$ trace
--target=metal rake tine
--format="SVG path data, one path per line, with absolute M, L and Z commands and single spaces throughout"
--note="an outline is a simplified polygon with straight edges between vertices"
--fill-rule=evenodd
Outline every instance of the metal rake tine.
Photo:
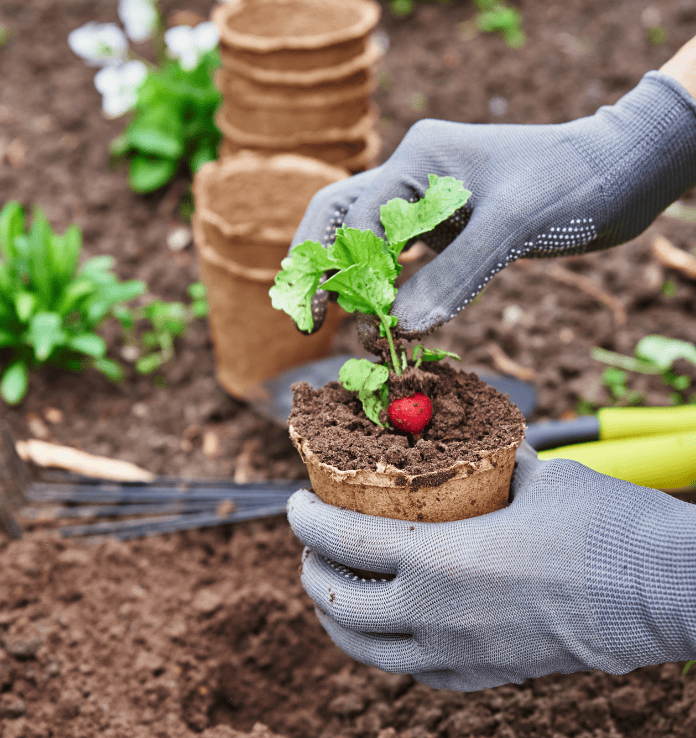
M 88 525 L 70 526 L 61 529 L 61 536 L 66 537 L 86 536 L 93 538 L 106 535 L 115 536 L 122 540 L 184 530 L 201 528 L 284 514 L 286 513 L 286 505 L 271 506 L 235 512 L 221 517 L 215 513 L 187 514 L 171 517 L 166 519 L 158 518 L 144 519 L 137 521 L 124 521 L 113 523 L 100 523 Z

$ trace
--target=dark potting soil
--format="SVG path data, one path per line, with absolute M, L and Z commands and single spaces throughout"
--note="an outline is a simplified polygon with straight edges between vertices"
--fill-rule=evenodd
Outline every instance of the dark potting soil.
M 93 545 L 52 537 L 56 523 L 22 520 L 28 531 L 23 541 L 0 540 L 0 729 L 3 738 L 271 738 L 363 738 L 692 738 L 696 733 L 696 669 L 682 677 L 678 663 L 649 667 L 616 677 L 599 671 L 549 676 L 469 694 L 439 691 L 358 663 L 338 649 L 323 630 L 296 573 L 303 549 L 282 515 L 272 520 L 155 537 L 125 544 L 107 541 Z M 471 123 L 553 124 L 592 114 L 630 90 L 647 70 L 658 68 L 696 32 L 694 0 L 510 0 L 521 9 L 528 44 L 510 50 L 499 36 L 471 33 L 472 0 L 422 4 L 407 19 L 390 16 L 387 0 L 380 0 L 388 50 L 381 63 L 375 99 L 380 109 L 381 162 L 387 160 L 412 124 L 424 117 Z M 1 0 L 0 21 L 14 34 L 0 51 L 0 204 L 15 197 L 26 205 L 40 204 L 59 233 L 74 221 L 83 229 L 86 256 L 113 254 L 120 279 L 145 279 L 154 297 L 187 302 L 186 289 L 199 275 L 193 244 L 175 252 L 166 246 L 169 233 L 185 226 L 176 208 L 190 180 L 184 172 L 163 191 L 144 197 L 129 191 L 125 169 L 108 167 L 108 142 L 123 130 L 125 119 L 106 120 L 93 82 L 94 72 L 70 52 L 67 33 L 89 21 L 118 23 L 117 0 Z M 469 372 L 503 371 L 496 346 L 525 372 L 539 399 L 531 421 L 572 417 L 579 395 L 604 406 L 613 400 L 601 377 L 604 366 L 592 358 L 593 345 L 630 354 L 640 338 L 653 332 L 696 342 L 696 289 L 693 280 L 655 260 L 650 244 L 657 233 L 689 253 L 696 247 L 695 224 L 663 215 L 635 241 L 606 252 L 549 261 L 519 261 L 492 279 L 482 296 L 439 330 L 428 344 L 458 353 Z M 176 343 L 176 359 L 154 376 L 139 376 L 128 362 L 128 380 L 116 386 L 95 372 L 67 373 L 48 367 L 32 373 L 29 395 L 19 406 L 0 409 L 17 439 L 36 437 L 139 464 L 156 474 L 248 480 L 286 478 L 305 486 L 306 470 L 284 427 L 268 422 L 249 406 L 224 392 L 215 378 L 215 360 L 207 324 L 200 319 Z M 670 391 L 657 375 L 628 375 L 629 387 L 642 393 L 646 404 L 668 405 Z M 334 339 L 333 352 L 361 355 L 354 320 L 348 317 Z M 184 7 L 208 16 L 216 0 L 161 0 L 165 16 Z M 601 290 L 593 293 L 557 279 L 554 270 L 559 265 Z M 666 30 L 665 43 L 650 42 L 642 17 Z M 110 356 L 119 357 L 122 346 L 112 325 L 105 328 Z M 403 280 L 434 256 L 428 253 L 401 273 Z M 696 206 L 696 190 L 681 201 Z
M 433 404 L 433 417 L 412 447 L 407 435 L 391 427 L 380 427 L 367 417 L 356 394 L 348 391 L 337 381 L 315 389 L 305 382 L 293 384 L 293 408 L 288 422 L 310 445 L 321 461 L 342 470 L 361 469 L 374 470 L 379 462 L 387 463 L 413 476 L 441 470 L 459 461 L 476 462 L 483 452 L 494 451 L 519 442 L 524 433 L 525 423 L 522 413 L 506 396 L 479 380 L 476 374 L 460 371 L 442 362 L 427 366 L 426 370 L 409 367 L 402 376 L 390 375 L 390 401 L 422 391 Z M 380 423 L 389 423 L 384 409 L 380 415 Z

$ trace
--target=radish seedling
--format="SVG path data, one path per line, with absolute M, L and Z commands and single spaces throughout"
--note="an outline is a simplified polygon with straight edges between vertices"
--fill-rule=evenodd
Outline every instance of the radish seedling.
M 390 373 L 400 376 L 410 364 L 405 351 L 397 352 L 393 332 L 399 318 L 389 314 L 397 292 L 394 282 L 402 270 L 397 258 L 406 244 L 414 238 L 430 231 L 465 205 L 471 194 L 461 182 L 451 177 L 440 177 L 430 174 L 428 187 L 422 199 L 412 204 L 398 197 L 381 206 L 380 217 L 386 236 L 386 240 L 369 230 L 360 230 L 343 226 L 337 230 L 334 243 L 325 249 L 319 242 L 307 241 L 297 245 L 281 263 L 282 267 L 269 293 L 274 307 L 288 313 L 302 332 L 313 329 L 311 302 L 325 271 L 334 273 L 320 286 L 326 290 L 337 292 L 337 303 L 346 311 L 375 315 L 379 320 L 379 335 L 387 340 L 390 354 L 383 363 L 374 363 L 367 359 L 350 359 L 340 369 L 339 380 L 347 390 L 357 393 L 367 416 L 378 425 L 385 427 L 379 420 L 380 410 L 387 409 L 389 392 L 388 381 Z M 424 361 L 437 361 L 447 356 L 461 360 L 451 352 L 427 348 L 420 344 L 414 348 L 410 365 L 416 368 Z

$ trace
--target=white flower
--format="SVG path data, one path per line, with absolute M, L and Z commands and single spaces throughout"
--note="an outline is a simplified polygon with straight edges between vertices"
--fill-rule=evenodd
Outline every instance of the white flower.
M 197 67 L 204 53 L 215 48 L 219 40 L 219 34 L 214 22 L 205 22 L 193 27 L 183 25 L 168 29 L 165 33 L 164 39 L 170 56 L 178 60 L 183 69 L 189 71 Z
M 131 61 L 119 66 L 111 66 L 101 69 L 95 76 L 94 82 L 97 89 L 103 96 L 102 107 L 107 116 L 115 118 L 120 116 L 131 110 L 137 101 L 137 89 L 147 76 L 147 68 L 143 62 L 137 61 Z
M 155 4 L 156 0 L 119 0 L 118 13 L 123 24 L 130 39 L 137 43 L 143 42 L 149 39 L 157 28 L 158 22 L 158 12 Z
M 68 36 L 68 43 L 72 51 L 83 59 L 91 66 L 105 66 L 124 62 L 128 48 L 128 41 L 121 28 L 113 23 L 102 23 L 90 22 L 74 30 Z

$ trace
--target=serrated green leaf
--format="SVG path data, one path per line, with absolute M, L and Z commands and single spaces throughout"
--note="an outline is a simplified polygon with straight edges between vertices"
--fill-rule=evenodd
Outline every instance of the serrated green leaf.
M 26 363 L 22 360 L 17 360 L 8 366 L 4 373 L 0 382 L 0 394 L 7 403 L 11 405 L 17 404 L 22 400 L 26 393 L 28 385 L 28 369 Z
M 29 326 L 28 339 L 33 347 L 36 359 L 40 362 L 46 361 L 56 346 L 65 345 L 68 339 L 68 335 L 62 325 L 61 315 L 53 312 L 42 311 L 35 314 L 32 318 Z
M 664 371 L 669 370 L 677 359 L 684 359 L 696 365 L 696 346 L 689 342 L 660 335 L 649 335 L 641 339 L 636 346 L 635 353 L 636 357 L 642 360 L 651 362 Z
M 387 367 L 381 364 L 377 364 L 367 359 L 349 359 L 341 368 L 339 372 L 339 380 L 344 387 L 349 391 L 366 391 L 373 392 L 379 390 L 388 379 L 389 371 Z
M 106 354 L 107 348 L 106 344 L 103 338 L 93 333 L 86 333 L 69 337 L 67 341 L 67 346 L 72 349 L 79 352 L 95 358 L 101 358 Z
M 466 203 L 472 193 L 465 189 L 462 182 L 452 177 L 439 177 L 430 173 L 429 178 L 429 186 L 422 199 L 412 204 L 403 199 L 396 198 L 381 206 L 380 216 L 388 240 L 397 257 L 409 239 L 433 230 L 440 223 L 445 220 Z
M 18 236 L 24 232 L 25 224 L 25 212 L 23 206 L 17 201 L 8 201 L 0 212 L 0 251 L 7 263 L 11 263 L 16 257 L 15 241 Z
M 179 165 L 178 160 L 136 154 L 131 158 L 129 172 L 129 183 L 134 191 L 140 193 L 148 193 L 156 190 L 171 180 L 175 175 Z
M 363 409 L 368 418 L 381 427 L 387 427 L 379 421 L 379 414 L 381 410 L 386 409 L 388 403 L 384 392 L 376 393 L 358 393 L 358 396 L 362 403 Z
M 337 302 L 347 312 L 358 312 L 377 315 L 388 313 L 396 296 L 396 289 L 393 284 L 377 274 L 371 267 L 359 264 L 340 271 L 328 279 L 323 283 L 322 287 L 327 290 L 336 291 L 338 295 Z
M 337 230 L 334 244 L 329 249 L 332 258 L 339 264 L 342 269 L 346 269 L 353 265 L 361 265 L 370 266 L 376 274 L 385 279 L 392 281 L 400 274 L 401 266 L 395 260 L 386 242 L 371 231 L 354 229 L 343 226 Z
M 289 256 L 282 260 L 281 269 L 276 276 L 274 286 L 270 288 L 269 293 L 274 308 L 286 312 L 294 321 L 301 331 L 310 331 L 313 327 L 311 300 L 319 284 L 319 280 L 324 272 L 339 268 L 336 263 L 318 242 L 306 241 L 294 247 Z

